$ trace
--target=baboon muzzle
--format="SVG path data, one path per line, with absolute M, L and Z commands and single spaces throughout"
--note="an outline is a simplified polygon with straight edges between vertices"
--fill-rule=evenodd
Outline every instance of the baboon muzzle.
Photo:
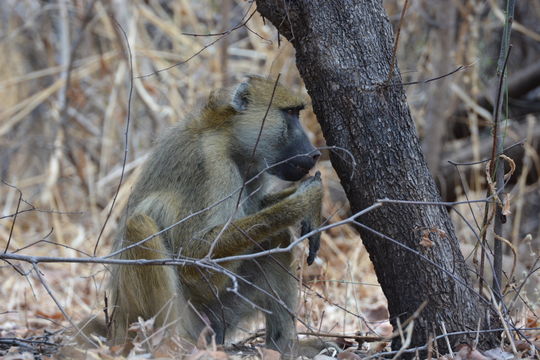
M 320 151 L 313 147 L 306 152 L 296 155 L 288 156 L 290 159 L 271 168 L 269 172 L 283 180 L 290 181 L 297 181 L 304 177 L 315 165 L 321 154 Z

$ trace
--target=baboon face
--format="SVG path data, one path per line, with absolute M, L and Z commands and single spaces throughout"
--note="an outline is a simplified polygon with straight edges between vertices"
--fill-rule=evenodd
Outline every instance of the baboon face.
M 255 158 L 260 170 L 268 169 L 269 173 L 287 181 L 298 181 L 312 169 L 320 155 L 319 151 L 311 144 L 300 122 L 299 113 L 304 107 L 304 102 L 302 98 L 281 85 L 276 86 L 275 81 L 251 76 L 248 81 L 239 85 L 234 93 L 231 105 L 238 114 L 235 119 L 233 131 L 240 151 L 239 157 L 243 161 L 251 161 L 253 150 L 256 146 Z
M 298 181 L 312 169 L 320 155 L 320 153 L 310 142 L 299 120 L 299 112 L 303 107 L 279 109 L 284 124 L 284 132 L 277 146 L 277 156 L 268 172 L 283 180 L 290 181 Z

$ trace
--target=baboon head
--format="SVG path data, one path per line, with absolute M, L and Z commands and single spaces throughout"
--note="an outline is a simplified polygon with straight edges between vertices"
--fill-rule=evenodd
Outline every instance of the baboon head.
M 247 81 L 240 84 L 233 92 L 230 105 L 237 114 L 233 118 L 233 135 L 236 141 L 237 154 L 234 156 L 244 162 L 255 161 L 256 167 L 258 171 L 268 168 L 268 172 L 286 181 L 298 181 L 312 169 L 320 155 L 319 151 L 311 144 L 300 122 L 299 114 L 306 104 L 300 96 L 272 80 L 251 76 Z

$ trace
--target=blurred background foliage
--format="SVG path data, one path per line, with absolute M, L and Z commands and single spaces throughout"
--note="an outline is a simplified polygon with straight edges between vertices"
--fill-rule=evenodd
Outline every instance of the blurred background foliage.
M 294 49 L 256 11 L 255 3 L 242 0 L 73 0 L 69 1 L 3 0 L 0 4 L 0 172 L 0 248 L 4 248 L 10 238 L 9 250 L 34 255 L 77 257 L 91 255 L 121 178 L 123 159 L 127 155 L 123 183 L 96 254 L 107 255 L 121 215 L 140 168 L 158 134 L 196 112 L 213 88 L 233 86 L 247 74 L 280 75 L 283 84 L 304 92 L 295 64 Z M 398 49 L 399 64 L 404 82 L 421 82 L 407 86 L 408 99 L 430 167 L 439 184 L 445 200 L 481 199 L 485 194 L 484 164 L 457 168 L 446 161 L 473 162 L 490 156 L 490 126 L 496 62 L 503 23 L 499 2 L 479 0 L 429 1 L 411 1 L 401 28 Z M 516 322 L 538 325 L 538 274 L 530 273 L 538 264 L 540 218 L 539 151 L 540 73 L 540 2 L 524 0 L 517 5 L 509 64 L 509 97 L 506 106 L 506 145 L 524 141 L 513 149 L 518 169 L 510 182 L 511 212 L 504 234 L 516 251 L 516 259 L 509 250 L 505 260 L 508 289 L 527 278 Z M 386 304 L 359 238 L 352 228 L 345 226 L 324 233 L 321 254 L 315 266 L 300 269 L 304 281 L 311 287 L 302 289 L 300 317 L 314 328 L 336 332 L 388 332 Z M 3 262 L 0 266 L 0 298 L 0 336 L 26 336 L 69 325 L 33 273 L 24 277 L 9 264 Z M 99 314 L 103 305 L 105 266 L 72 264 L 47 264 L 41 266 L 55 294 L 70 315 L 77 320 L 91 313 Z M 324 214 L 332 223 L 348 214 L 348 203 L 326 155 L 319 164 L 326 186 Z M 476 240 L 463 218 L 453 218 L 475 276 L 474 245 Z M 313 142 L 320 147 L 325 143 L 313 113 L 308 108 L 302 116 Z M 404 0 L 384 1 L 391 23 L 397 29 Z M 469 224 L 482 217 L 483 206 L 463 206 Z M 458 72 L 433 82 L 424 82 L 462 67 Z M 16 268 L 23 273 L 31 268 L 22 263 Z M 517 269 L 510 273 L 514 259 Z

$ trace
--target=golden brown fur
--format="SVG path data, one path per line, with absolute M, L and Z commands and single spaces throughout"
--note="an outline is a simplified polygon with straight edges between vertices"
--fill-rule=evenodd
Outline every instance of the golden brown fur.
M 119 233 L 115 249 L 120 249 L 146 238 L 182 220 L 186 220 L 141 245 L 122 252 L 120 259 L 154 259 L 178 257 L 201 259 L 207 256 L 218 258 L 252 253 L 290 244 L 291 237 L 288 227 L 302 222 L 306 232 L 319 225 L 322 190 L 320 177 L 309 177 L 298 185 L 277 193 L 267 193 L 274 177 L 263 170 L 286 180 L 299 181 L 314 164 L 319 154 L 310 144 L 297 119 L 298 111 L 303 105 L 302 99 L 282 86 L 277 86 L 273 97 L 274 81 L 256 77 L 251 77 L 235 89 L 220 90 L 213 93 L 199 115 L 179 124 L 159 139 L 130 198 L 125 229 Z M 254 311 L 251 302 L 271 312 L 266 315 L 267 346 L 283 352 L 290 352 L 296 343 L 294 315 L 298 286 L 290 273 L 293 256 L 290 252 L 250 260 L 222 263 L 225 269 L 238 275 L 240 297 L 227 289 L 231 284 L 230 278 L 218 271 L 213 271 L 194 266 L 118 266 L 113 268 L 110 290 L 112 321 L 109 335 L 114 343 L 123 343 L 128 336 L 128 325 L 139 318 L 156 317 L 156 325 L 174 329 L 187 338 L 196 339 L 207 322 L 211 324 L 218 342 L 222 343 L 240 320 Z M 203 209 L 207 210 L 191 217 L 189 216 Z M 268 108 L 268 114 L 263 124 L 263 117 Z M 262 136 L 258 136 L 262 125 Z

